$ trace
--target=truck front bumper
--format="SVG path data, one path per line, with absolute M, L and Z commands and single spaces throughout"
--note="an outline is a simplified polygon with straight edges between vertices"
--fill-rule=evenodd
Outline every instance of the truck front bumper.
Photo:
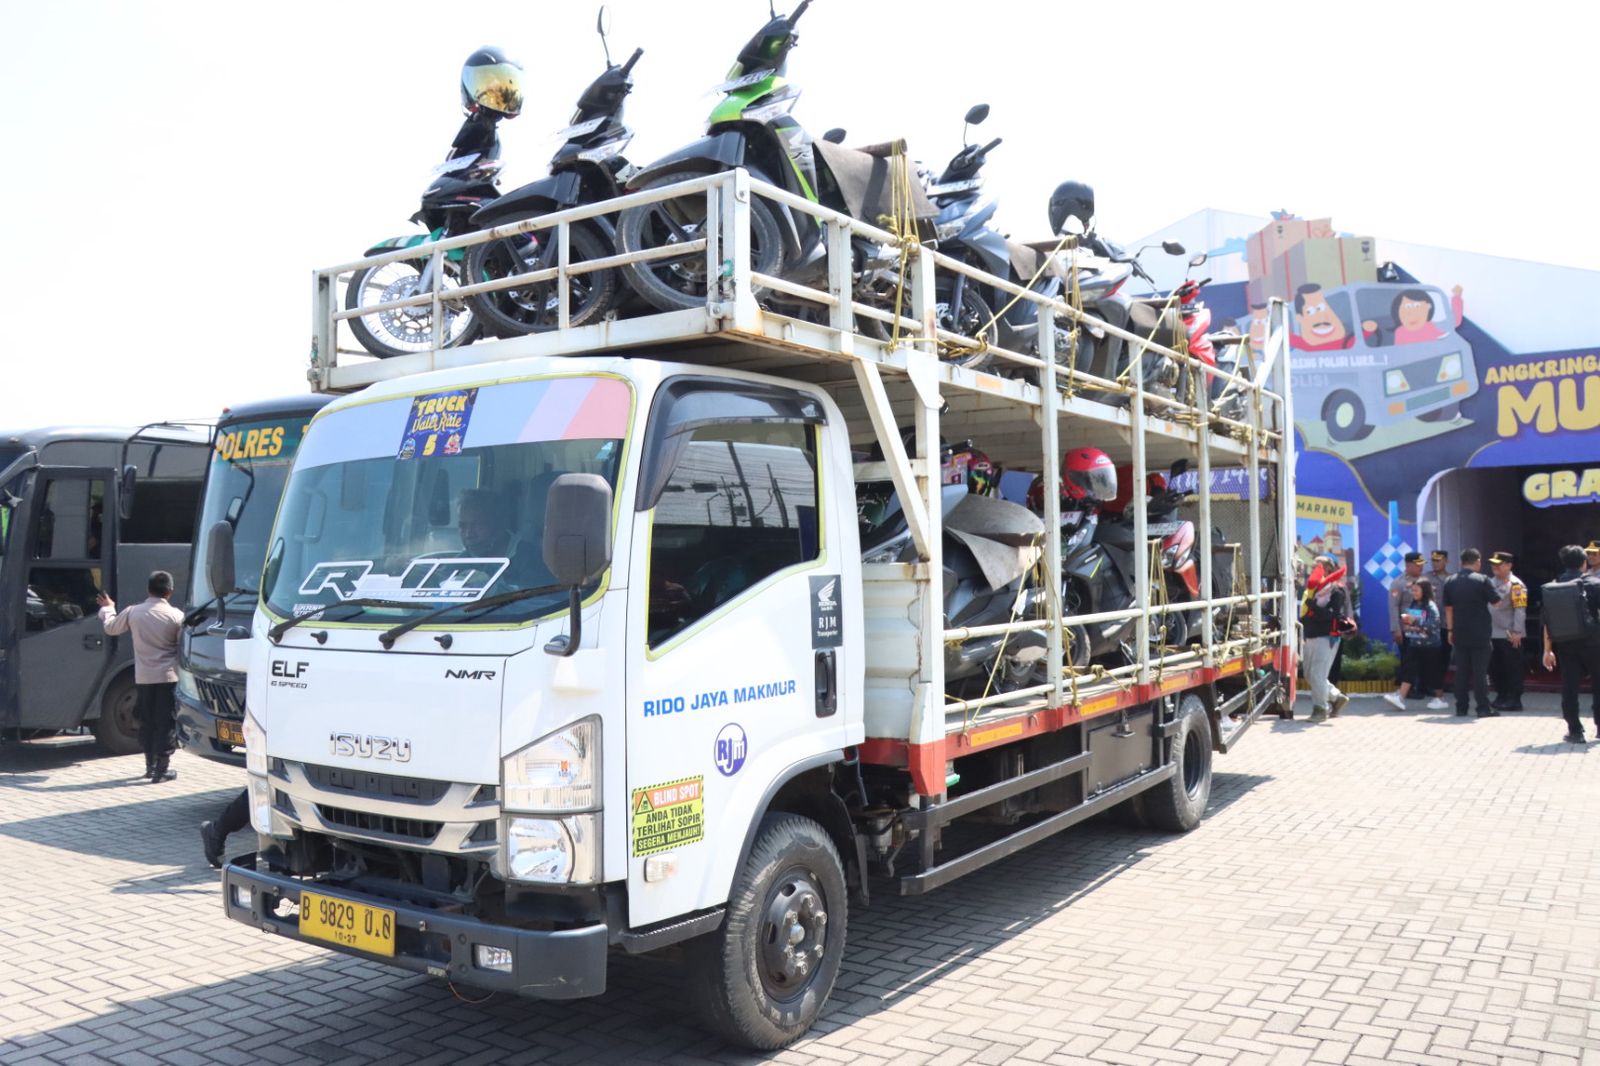
M 350 890 L 333 883 L 319 883 L 257 869 L 257 855 L 249 854 L 229 861 L 221 873 L 226 917 L 271 933 L 480 988 L 544 999 L 572 999 L 598 995 L 605 991 L 609 933 L 604 923 L 563 930 L 530 930 L 498 925 Z M 301 889 L 394 911 L 396 931 L 394 957 L 386 957 L 301 935 L 298 916 Z M 509 952 L 512 962 L 510 972 L 478 967 L 475 946 L 497 947 Z

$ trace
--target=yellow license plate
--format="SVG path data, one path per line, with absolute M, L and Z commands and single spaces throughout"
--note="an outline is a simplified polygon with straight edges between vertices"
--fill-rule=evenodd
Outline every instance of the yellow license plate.
M 241 725 L 230 721 L 218 720 L 216 724 L 217 739 L 223 743 L 241 747 L 245 744 Z
M 375 954 L 392 957 L 395 953 L 395 916 L 392 910 L 331 897 L 302 890 L 300 901 L 299 932 L 304 936 Z

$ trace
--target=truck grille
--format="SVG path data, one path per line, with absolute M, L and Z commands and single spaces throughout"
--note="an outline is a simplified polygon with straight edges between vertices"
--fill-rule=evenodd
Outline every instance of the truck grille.
M 230 685 L 201 679 L 197 677 L 195 683 L 203 703 L 212 714 L 222 718 L 242 720 L 244 711 L 242 693 Z
M 434 804 L 450 789 L 450 782 L 437 780 L 390 775 L 359 770 L 304 764 L 304 771 L 309 781 L 321 790 L 345 792 L 354 795 L 389 800 L 398 800 L 423 804 Z
M 425 820 L 398 818 L 366 812 L 333 807 L 325 804 L 317 804 L 316 809 L 320 817 L 327 823 L 369 834 L 378 835 L 417 844 L 430 844 L 437 837 L 443 826 L 442 822 Z

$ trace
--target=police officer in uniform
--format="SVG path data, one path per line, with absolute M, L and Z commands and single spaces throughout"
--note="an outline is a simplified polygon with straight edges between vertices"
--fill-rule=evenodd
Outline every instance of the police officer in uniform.
M 1506 551 L 1497 551 L 1489 558 L 1495 590 L 1500 594 L 1500 600 L 1490 608 L 1492 630 L 1491 677 L 1498 697 L 1491 707 L 1501 711 L 1521 711 L 1525 667 L 1521 645 L 1526 632 L 1525 621 L 1528 593 L 1525 583 L 1511 571 L 1515 556 Z
M 1402 661 L 1410 654 L 1426 655 L 1433 649 L 1407 649 L 1401 622 L 1402 612 L 1412 604 L 1412 588 L 1422 575 L 1424 557 L 1420 551 L 1411 551 L 1404 556 L 1404 571 L 1392 581 L 1388 594 L 1388 612 L 1391 635 Z M 1418 686 L 1418 695 L 1423 690 L 1424 686 Z
M 1594 575 L 1600 572 L 1600 543 L 1592 539 L 1583 550 L 1585 558 L 1581 573 L 1585 575 Z
M 1560 669 L 1562 686 L 1561 707 L 1567 727 L 1566 743 L 1585 744 L 1585 738 L 1579 710 L 1579 695 L 1584 674 L 1588 675 L 1592 689 L 1591 704 L 1597 735 L 1600 735 L 1600 641 L 1579 639 L 1554 644 L 1547 629 L 1544 635 L 1543 664 L 1546 670 Z M 1600 578 L 1585 567 L 1584 550 L 1575 545 L 1568 545 L 1560 550 L 1558 558 L 1563 570 L 1555 579 L 1562 582 L 1580 580 L 1584 586 L 1585 606 L 1592 617 L 1600 617 Z

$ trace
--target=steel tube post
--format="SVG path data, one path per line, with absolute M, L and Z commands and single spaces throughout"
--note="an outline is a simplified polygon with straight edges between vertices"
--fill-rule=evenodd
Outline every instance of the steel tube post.
M 436 367 L 438 355 L 444 349 L 444 321 L 442 296 L 443 271 L 445 260 L 443 252 L 436 248 L 430 258 L 432 266 L 432 278 L 430 312 L 430 324 L 432 365 Z
M 556 278 L 558 289 L 558 329 L 567 330 L 570 325 L 570 312 L 569 277 L 567 271 L 570 264 L 570 222 L 561 222 L 557 228 L 558 273 Z
M 839 353 L 847 355 L 854 355 L 853 263 L 850 231 L 836 220 L 828 220 L 825 225 L 829 293 L 834 297 L 835 303 L 829 309 L 829 321 L 835 332 L 834 342 Z
M 1293 653 L 1295 649 L 1295 628 L 1297 613 L 1297 601 L 1294 578 L 1293 535 L 1297 518 L 1297 490 L 1295 484 L 1295 458 L 1293 446 L 1293 400 L 1291 392 L 1289 342 L 1288 305 L 1278 298 L 1269 313 L 1269 323 L 1275 316 L 1278 326 L 1277 335 L 1283 350 L 1283 356 L 1278 362 L 1278 406 L 1280 431 L 1278 492 L 1279 514 L 1276 542 L 1279 546 L 1283 602 L 1279 624 L 1281 644 Z
M 1214 547 L 1212 533 L 1212 473 L 1210 449 L 1211 431 L 1209 419 L 1209 402 L 1210 382 L 1201 374 L 1202 384 L 1197 391 L 1196 402 L 1200 417 L 1197 424 L 1198 466 L 1197 474 L 1198 508 L 1199 577 L 1202 598 L 1211 599 L 1216 594 L 1213 583 Z M 1208 609 L 1201 614 L 1203 651 L 1203 662 L 1208 666 L 1215 666 L 1214 645 L 1214 610 Z
M 1042 435 L 1044 496 L 1046 613 L 1050 623 L 1047 634 L 1047 662 L 1052 680 L 1050 694 L 1051 707 L 1060 707 L 1063 702 L 1063 628 L 1061 618 L 1062 595 L 1060 494 L 1059 490 L 1058 401 L 1055 344 L 1055 316 L 1052 306 L 1045 304 L 1037 307 L 1038 333 L 1038 353 L 1042 361 L 1040 422 Z
M 1259 379 L 1252 383 L 1250 398 L 1250 420 L 1251 432 L 1248 444 L 1247 475 L 1249 484 L 1247 490 L 1250 548 L 1250 593 L 1262 592 L 1262 554 L 1260 502 L 1260 457 L 1262 422 L 1261 413 L 1263 381 Z M 1251 602 L 1251 638 L 1258 638 L 1262 632 L 1262 613 L 1259 597 Z
M 308 373 L 315 391 L 320 391 L 326 378 L 326 371 L 337 365 L 337 326 L 333 318 L 335 300 L 336 276 L 319 271 L 313 271 L 313 329 L 314 347 L 311 367 Z
M 1130 353 L 1130 374 L 1134 387 L 1130 405 L 1130 420 L 1133 482 L 1128 506 L 1133 512 L 1134 525 L 1135 605 L 1146 606 L 1151 602 L 1151 577 L 1149 563 L 1148 520 L 1146 501 L 1146 415 L 1144 403 L 1144 352 Z M 1150 617 L 1148 612 L 1140 612 L 1136 624 L 1138 683 L 1148 683 L 1150 669 Z
M 920 614 L 922 659 L 919 675 L 921 694 L 914 706 L 911 734 L 913 742 L 928 743 L 942 740 L 945 734 L 944 709 L 945 702 L 942 507 L 940 476 L 940 397 L 936 381 L 930 394 L 919 387 L 914 393 L 914 422 L 919 484 L 927 516 L 928 555 Z M 932 255 L 921 249 L 913 264 L 912 297 L 919 320 L 931 326 L 935 319 L 935 282 Z M 921 358 L 937 358 L 937 352 Z M 909 358 L 919 358 L 914 351 Z
M 715 271 L 707 283 L 714 283 L 717 275 L 730 272 L 733 280 L 733 307 L 727 308 L 725 317 L 730 318 L 741 328 L 753 330 L 757 328 L 757 307 L 752 276 L 750 218 L 752 192 L 748 170 L 738 168 L 728 174 L 716 193 L 722 200 L 721 261 L 712 260 L 710 265 Z

